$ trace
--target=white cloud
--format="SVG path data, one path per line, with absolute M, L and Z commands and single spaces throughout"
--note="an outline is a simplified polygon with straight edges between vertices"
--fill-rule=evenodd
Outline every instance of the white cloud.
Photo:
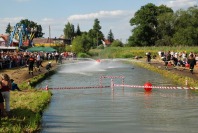
M 100 11 L 96 13 L 85 14 L 73 15 L 69 17 L 68 16 L 68 21 L 83 20 L 93 19 L 98 18 L 98 19 L 103 18 L 116 18 L 124 16 L 129 15 L 131 12 L 120 10 L 117 10 L 113 11 Z
M 25 19 L 22 17 L 17 17 L 13 18 L 0 18 L 0 25 L 1 23 L 0 27 L 0 31 L 1 35 L 3 32 L 4 34 L 7 27 L 8 24 L 10 23 L 11 26 L 15 26 L 17 22 L 18 22 L 22 19 Z
M 73 15 L 67 18 L 67 22 L 68 21 L 75 25 L 79 24 L 81 31 L 87 31 L 92 28 L 94 23 L 94 19 L 98 18 L 100 22 L 101 27 L 102 27 L 101 31 L 102 31 L 105 37 L 107 37 L 108 33 L 110 30 L 111 29 L 114 35 L 115 40 L 116 39 L 119 39 L 125 42 L 131 34 L 131 29 L 132 29 L 129 23 L 130 19 L 134 16 L 135 11 L 128 11 L 120 10 L 117 10 L 113 11 L 100 11 L 95 13 L 83 14 Z M 66 21 L 65 23 L 67 23 Z
M 111 29 L 114 35 L 115 39 L 122 39 L 123 42 L 130 36 L 131 32 L 131 27 L 129 23 L 129 20 L 133 17 L 134 13 L 134 11 L 127 11 L 117 10 L 115 11 L 101 11 L 94 13 L 87 14 L 75 15 L 70 16 L 67 18 L 45 18 L 37 20 L 31 20 L 42 26 L 43 32 L 45 33 L 44 37 L 48 37 L 49 35 L 49 27 L 50 25 L 51 33 L 51 37 L 58 37 L 62 35 L 63 35 L 63 30 L 65 25 L 69 20 L 73 25 L 74 23 L 75 29 L 79 23 L 81 31 L 89 31 L 93 26 L 95 17 L 96 18 L 98 18 L 100 22 L 101 27 L 102 27 L 101 31 L 102 31 L 105 37 L 107 37 L 107 35 L 110 29 Z M 0 29 L 0 33 L 4 33 L 7 26 L 9 22 L 13 26 L 22 19 L 25 19 L 22 17 L 17 17 L 13 18 L 6 18 L 0 19 L 0 24 L 1 22 Z
M 10 24 L 18 22 L 22 19 L 24 19 L 24 17 L 16 17 L 14 18 L 0 18 L 0 22 L 1 24 L 4 23 L 2 24 L 8 23 L 6 24 L 10 23 L 12 23 Z
M 168 6 L 169 7 L 174 8 L 172 9 L 176 10 L 183 8 L 186 8 L 194 6 L 198 4 L 198 1 L 196 0 L 169 0 L 169 1 L 162 3 Z

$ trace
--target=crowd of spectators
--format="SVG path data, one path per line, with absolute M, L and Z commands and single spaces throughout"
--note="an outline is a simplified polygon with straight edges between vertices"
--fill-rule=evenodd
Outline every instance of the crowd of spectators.
M 0 54 L 0 69 L 10 69 L 10 68 L 26 66 L 27 61 L 31 54 L 32 56 L 32 53 L 34 57 L 37 57 L 38 53 L 39 54 L 42 61 L 45 60 L 55 60 L 57 58 L 57 54 L 56 56 L 54 55 L 58 52 L 47 53 L 49 52 L 30 52 L 14 51 L 15 52 L 11 51 L 6 51 L 6 52 L 1 51 Z M 58 58 L 59 56 L 59 61 L 60 63 L 62 59 L 65 58 L 71 57 L 73 55 L 70 53 L 64 52 L 62 53 L 58 53 Z
M 167 51 L 168 52 L 159 51 L 158 53 L 160 57 L 164 62 L 165 63 L 165 67 L 168 68 L 168 66 L 172 66 L 173 65 L 176 69 L 179 65 L 179 67 L 189 67 L 189 68 L 192 74 L 193 72 L 194 67 L 198 62 L 198 54 L 196 54 L 192 52 L 189 53 L 189 54 L 185 51 L 181 52 Z

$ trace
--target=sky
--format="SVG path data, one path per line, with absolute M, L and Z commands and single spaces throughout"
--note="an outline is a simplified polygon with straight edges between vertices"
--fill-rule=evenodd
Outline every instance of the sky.
M 167 6 L 171 8 L 175 11 L 181 9 L 186 9 L 193 6 L 198 5 L 198 0 L 0 0 L 1 4 L 0 11 L 0 34 L 5 34 L 6 27 L 9 23 L 14 26 L 23 19 L 27 19 L 41 25 L 44 33 L 44 37 L 48 37 L 51 35 L 52 38 L 57 37 L 64 35 L 63 30 L 65 26 L 68 22 L 72 23 L 76 29 L 78 24 L 81 31 L 88 31 L 93 28 L 94 20 L 97 18 L 100 22 L 101 29 L 106 39 L 110 30 L 111 30 L 114 36 L 114 39 L 118 39 L 123 42 L 127 42 L 127 39 L 132 35 L 131 31 L 133 27 L 129 23 L 130 20 L 139 9 L 149 3 L 152 3 L 158 6 L 162 4 Z M 49 33 L 49 26 L 50 27 L 50 35 Z

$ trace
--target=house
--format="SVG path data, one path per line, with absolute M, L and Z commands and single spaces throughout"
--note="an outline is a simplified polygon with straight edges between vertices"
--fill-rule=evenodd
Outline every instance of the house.
M 107 47 L 111 45 L 111 42 L 109 40 L 105 39 L 106 40 L 101 40 L 105 48 L 106 47 Z
M 5 34 L 0 34 L 0 50 L 3 51 L 10 51 L 15 50 L 18 48 L 16 47 L 10 46 L 12 47 L 8 46 L 9 37 L 10 36 L 6 34 L 4 35 Z M 13 42 L 13 44 L 14 44 L 14 43 Z
M 0 34 L 0 46 L 7 46 L 7 44 L 9 39 L 9 35 Z

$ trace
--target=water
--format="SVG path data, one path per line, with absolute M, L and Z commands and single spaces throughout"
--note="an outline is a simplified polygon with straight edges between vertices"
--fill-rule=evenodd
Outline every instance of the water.
M 105 88 L 101 89 L 97 88 L 85 89 L 74 89 L 52 90 L 53 96 L 50 104 L 43 114 L 41 133 L 55 133 L 59 132 L 66 133 L 146 133 L 196 133 L 198 129 L 197 125 L 198 121 L 198 102 L 197 104 L 198 98 L 192 91 L 186 90 L 169 90 L 153 89 L 151 93 L 145 93 L 143 88 L 125 88 L 115 87 L 114 91 L 110 88 Z M 124 83 L 127 84 L 144 85 L 145 81 L 150 81 L 153 85 L 160 86 L 169 86 L 173 85 L 170 80 L 164 78 L 159 74 L 148 71 L 148 70 L 127 64 L 124 64 L 117 60 L 103 60 L 99 63 L 92 60 L 85 60 L 87 61 L 70 62 L 61 66 L 57 73 L 36 87 L 42 88 L 47 85 L 51 88 L 71 86 L 96 86 L 100 85 L 99 80 L 101 75 L 121 76 L 125 76 Z M 102 79 L 102 85 L 106 85 L 110 86 L 110 79 Z M 114 79 L 115 84 L 122 84 L 122 79 Z

